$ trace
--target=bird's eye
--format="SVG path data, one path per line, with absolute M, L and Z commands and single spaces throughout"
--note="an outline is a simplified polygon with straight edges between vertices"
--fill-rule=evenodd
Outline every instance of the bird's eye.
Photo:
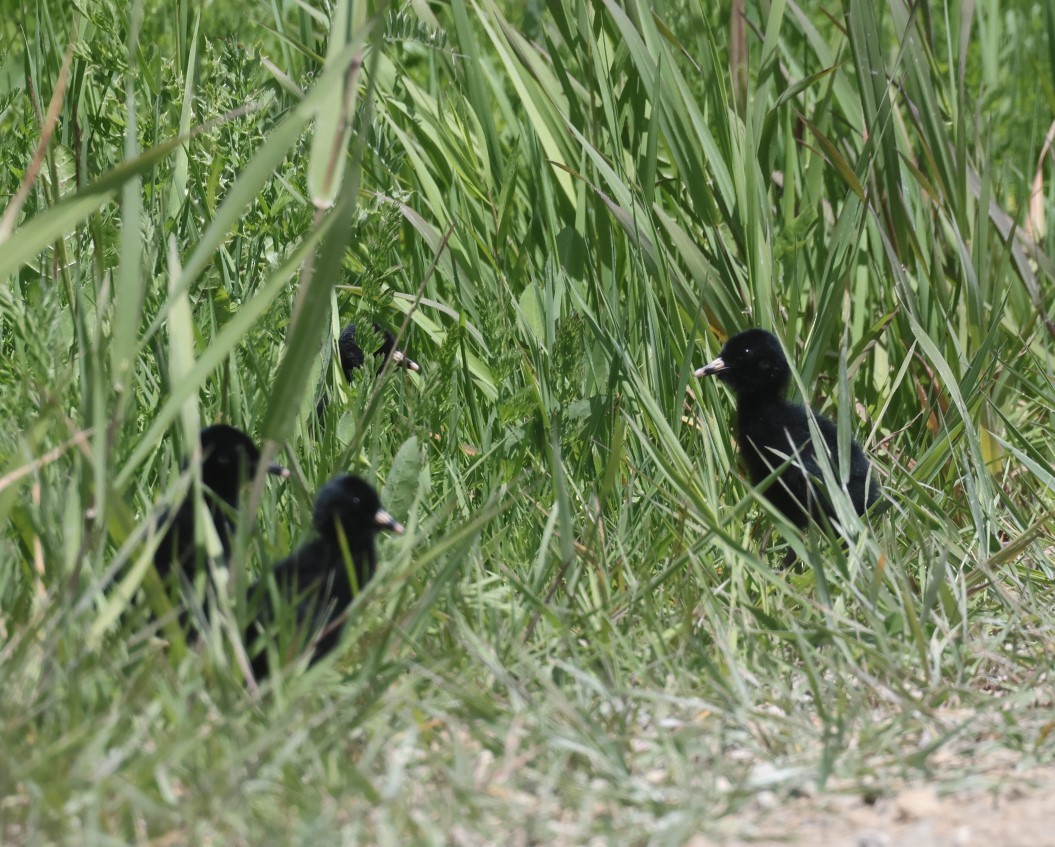
M 360 497 L 356 496 L 352 498 L 352 505 L 355 506 L 359 506 L 361 502 L 361 501 Z

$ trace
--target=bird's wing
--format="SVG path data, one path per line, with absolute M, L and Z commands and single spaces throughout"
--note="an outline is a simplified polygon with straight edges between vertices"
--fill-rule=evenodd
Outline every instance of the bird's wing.
M 281 634 L 282 641 L 302 649 L 310 643 L 332 615 L 334 606 L 334 574 L 332 568 L 325 567 L 328 555 L 321 541 L 316 540 L 302 546 L 271 568 L 269 573 L 262 576 L 249 591 L 251 621 L 248 634 L 257 629 L 273 634 Z

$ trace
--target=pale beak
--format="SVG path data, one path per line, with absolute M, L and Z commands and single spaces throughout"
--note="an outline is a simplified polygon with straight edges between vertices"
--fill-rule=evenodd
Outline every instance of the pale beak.
M 399 536 L 404 533 L 404 526 L 394 519 L 388 512 L 383 509 L 379 509 L 374 516 L 375 523 L 379 528 L 386 529 Z
M 285 479 L 289 478 L 291 474 L 290 470 L 276 463 L 270 463 L 267 469 L 267 473 Z
M 420 372 L 420 367 L 416 362 L 408 358 L 405 353 L 399 350 L 394 350 L 390 357 L 394 364 L 400 367 L 416 372 Z
M 693 372 L 695 377 L 702 377 L 717 374 L 729 368 L 722 358 L 718 357 L 706 365 Z

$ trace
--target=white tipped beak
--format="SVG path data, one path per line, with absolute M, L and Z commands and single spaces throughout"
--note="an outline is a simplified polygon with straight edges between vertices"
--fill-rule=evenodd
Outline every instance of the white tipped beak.
M 698 378 L 715 374 L 727 369 L 727 365 L 720 356 L 706 365 L 698 369 L 694 372 L 694 376 Z
M 388 512 L 383 509 L 379 509 L 375 515 L 375 524 L 379 527 L 388 530 L 397 535 L 401 535 L 405 531 L 403 525 L 394 519 Z
M 420 367 L 416 362 L 408 358 L 405 353 L 399 350 L 395 350 L 391 355 L 392 360 L 396 365 L 415 372 L 420 372 Z

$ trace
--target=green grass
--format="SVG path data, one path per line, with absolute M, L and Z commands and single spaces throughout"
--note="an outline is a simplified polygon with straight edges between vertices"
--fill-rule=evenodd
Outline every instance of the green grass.
M 758 791 L 858 785 L 880 792 L 906 778 L 961 775 L 986 749 L 1009 748 L 1025 761 L 1050 760 L 1055 408 L 1051 162 L 1041 154 L 1055 106 L 1055 14 L 1043 3 L 777 2 L 747 5 L 746 52 L 729 50 L 729 13 L 712 4 L 550 0 L 521 5 L 479 0 L 369 5 L 154 4 L 24 5 L 1 25 L 0 124 L 5 140 L 0 237 L 0 561 L 0 838 L 5 844 L 674 843 L 715 830 Z M 782 531 L 738 474 L 728 392 L 690 375 L 729 334 L 752 324 L 776 330 L 795 358 L 798 391 L 870 451 L 889 507 L 852 527 L 847 545 Z M 346 469 L 375 479 L 407 535 L 381 542 L 382 573 L 359 598 L 343 650 L 317 668 L 291 667 L 257 691 L 245 685 L 233 644 L 246 582 L 308 535 L 314 492 Z M 189 652 L 162 639 L 151 621 L 150 517 L 189 484 L 179 465 L 200 426 L 220 419 L 246 428 L 295 472 L 252 489 L 224 590 L 234 615 Z M 398 327 L 422 377 L 396 372 L 344 386 L 329 353 L 332 334 L 353 317 Z M 333 397 L 321 433 L 312 410 L 322 389 Z M 806 565 L 777 570 L 789 543 Z

